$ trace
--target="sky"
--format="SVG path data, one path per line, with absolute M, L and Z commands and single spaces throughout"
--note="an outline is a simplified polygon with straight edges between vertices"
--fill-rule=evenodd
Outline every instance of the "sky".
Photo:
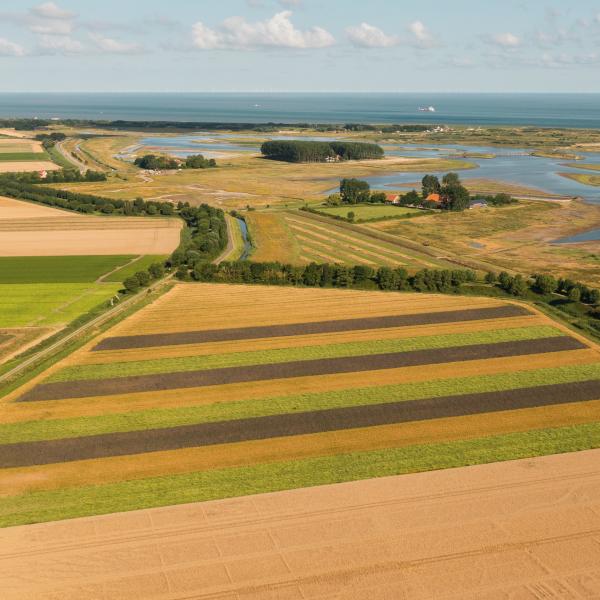
M 383 91 L 404 92 L 600 92 L 600 0 L 449 0 L 166 0 L 60 0 L 56 1 L 0 0 L 0 91 L 7 92 L 217 92 Z

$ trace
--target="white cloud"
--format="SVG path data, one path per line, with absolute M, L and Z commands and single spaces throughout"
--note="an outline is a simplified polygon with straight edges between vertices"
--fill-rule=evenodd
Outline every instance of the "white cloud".
M 435 41 L 432 35 L 421 21 L 416 21 L 409 25 L 409 30 L 413 36 L 416 43 L 418 47 L 425 48 L 429 48 L 435 46 Z
M 509 32 L 496 34 L 491 37 L 491 42 L 499 46 L 506 48 L 515 48 L 521 45 L 521 39 L 514 34 Z
M 351 43 L 357 46 L 372 48 L 381 48 L 394 46 L 400 44 L 400 39 L 396 36 L 390 36 L 377 27 L 364 22 L 356 27 L 350 27 L 346 29 L 347 36 Z
M 38 46 L 43 53 L 72 55 L 84 53 L 86 50 L 85 46 L 79 41 L 68 36 L 42 35 L 38 42 Z
M 23 47 L 18 44 L 5 39 L 6 38 L 0 38 L 0 56 L 10 56 L 17 57 L 24 56 L 26 53 Z
M 134 54 L 142 51 L 142 47 L 136 43 L 119 41 L 112 38 L 102 36 L 98 34 L 90 34 L 90 37 L 98 48 L 99 49 L 106 53 L 121 54 Z
M 310 48 L 321 48 L 333 45 L 336 41 L 329 32 L 320 27 L 314 27 L 308 30 L 298 30 L 289 19 L 292 15 L 291 11 L 282 11 L 266 21 L 248 22 L 242 17 L 236 16 L 228 18 L 216 29 L 212 29 L 199 22 L 193 26 L 193 33 L 194 45 L 200 49 L 218 49 L 272 47 L 305 49 Z
M 56 20 L 41 20 L 32 23 L 29 28 L 33 33 L 45 35 L 67 35 L 71 33 L 73 29 L 72 23 L 69 21 Z
M 54 19 L 58 20 L 65 19 L 70 19 L 74 17 L 74 13 L 64 10 L 59 7 L 53 2 L 46 2 L 31 9 L 31 12 L 40 17 L 46 19 Z

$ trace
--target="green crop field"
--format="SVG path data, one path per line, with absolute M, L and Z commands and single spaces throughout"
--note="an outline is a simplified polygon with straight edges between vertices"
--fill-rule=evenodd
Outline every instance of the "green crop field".
M 105 274 L 132 260 L 135 256 L 36 256 L 34 257 L 0 257 L 0 284 L 49 283 L 92 283 Z
M 68 283 L 36 283 L 24 284 L 0 284 L 0 327 L 11 328 L 29 326 L 45 326 L 66 324 L 115 295 L 121 287 L 119 284 Z
M 354 212 L 356 221 L 363 221 L 398 218 L 428 214 L 427 212 L 413 208 L 390 205 L 374 204 L 370 205 L 349 205 L 330 207 L 324 206 L 315 207 L 321 213 L 334 216 L 347 217 L 349 212 Z

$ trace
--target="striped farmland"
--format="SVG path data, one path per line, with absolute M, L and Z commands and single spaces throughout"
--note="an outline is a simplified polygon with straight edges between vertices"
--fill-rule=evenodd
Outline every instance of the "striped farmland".
M 442 258 L 438 258 L 416 250 L 400 246 L 384 239 L 378 239 L 377 234 L 372 234 L 367 230 L 350 229 L 342 223 L 326 217 L 320 217 L 299 211 L 289 211 L 282 214 L 291 234 L 295 237 L 300 249 L 300 254 L 305 262 L 318 262 L 341 263 L 349 265 L 364 264 L 375 268 L 381 266 L 399 266 L 411 271 L 427 268 L 457 268 L 456 264 L 451 263 Z
M 435 295 L 209 284 L 177 284 L 172 290 L 5 398 L 0 408 L 0 525 L 9 525 L 325 483 L 430 468 L 600 446 L 600 357 L 597 347 L 528 307 L 499 300 Z M 529 433 L 536 432 L 538 442 L 532 445 Z M 461 451 L 467 441 L 474 453 Z M 419 455 L 419 461 L 398 458 Z M 376 455 L 367 471 L 363 466 Z

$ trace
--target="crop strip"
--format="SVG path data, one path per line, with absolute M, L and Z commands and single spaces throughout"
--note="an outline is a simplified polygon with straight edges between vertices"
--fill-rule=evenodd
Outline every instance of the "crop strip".
M 397 315 L 378 317 L 346 319 L 277 325 L 211 330 L 107 337 L 93 347 L 93 351 L 126 349 L 203 343 L 273 337 L 278 337 L 362 330 L 468 321 L 521 316 L 532 314 L 526 309 L 516 305 L 505 305 L 492 307 L 414 314 Z
M 496 392 L 488 392 L 364 406 L 358 406 L 293 414 L 284 414 L 222 422 L 197 424 L 170 428 L 106 434 L 79 438 L 20 443 L 1 446 L 0 468 L 11 468 L 135 454 L 291 436 L 427 420 L 588 401 L 600 398 L 600 379 L 579 382 L 549 385 Z
M 391 369 L 421 365 L 427 365 L 520 355 L 555 352 L 586 348 L 580 341 L 567 336 L 560 336 L 541 339 L 482 344 L 439 349 L 433 349 L 388 353 L 364 356 L 344 357 L 224 368 L 201 371 L 180 372 L 105 379 L 40 384 L 20 397 L 19 401 L 39 401 L 151 391 L 200 387 L 265 380 Z

